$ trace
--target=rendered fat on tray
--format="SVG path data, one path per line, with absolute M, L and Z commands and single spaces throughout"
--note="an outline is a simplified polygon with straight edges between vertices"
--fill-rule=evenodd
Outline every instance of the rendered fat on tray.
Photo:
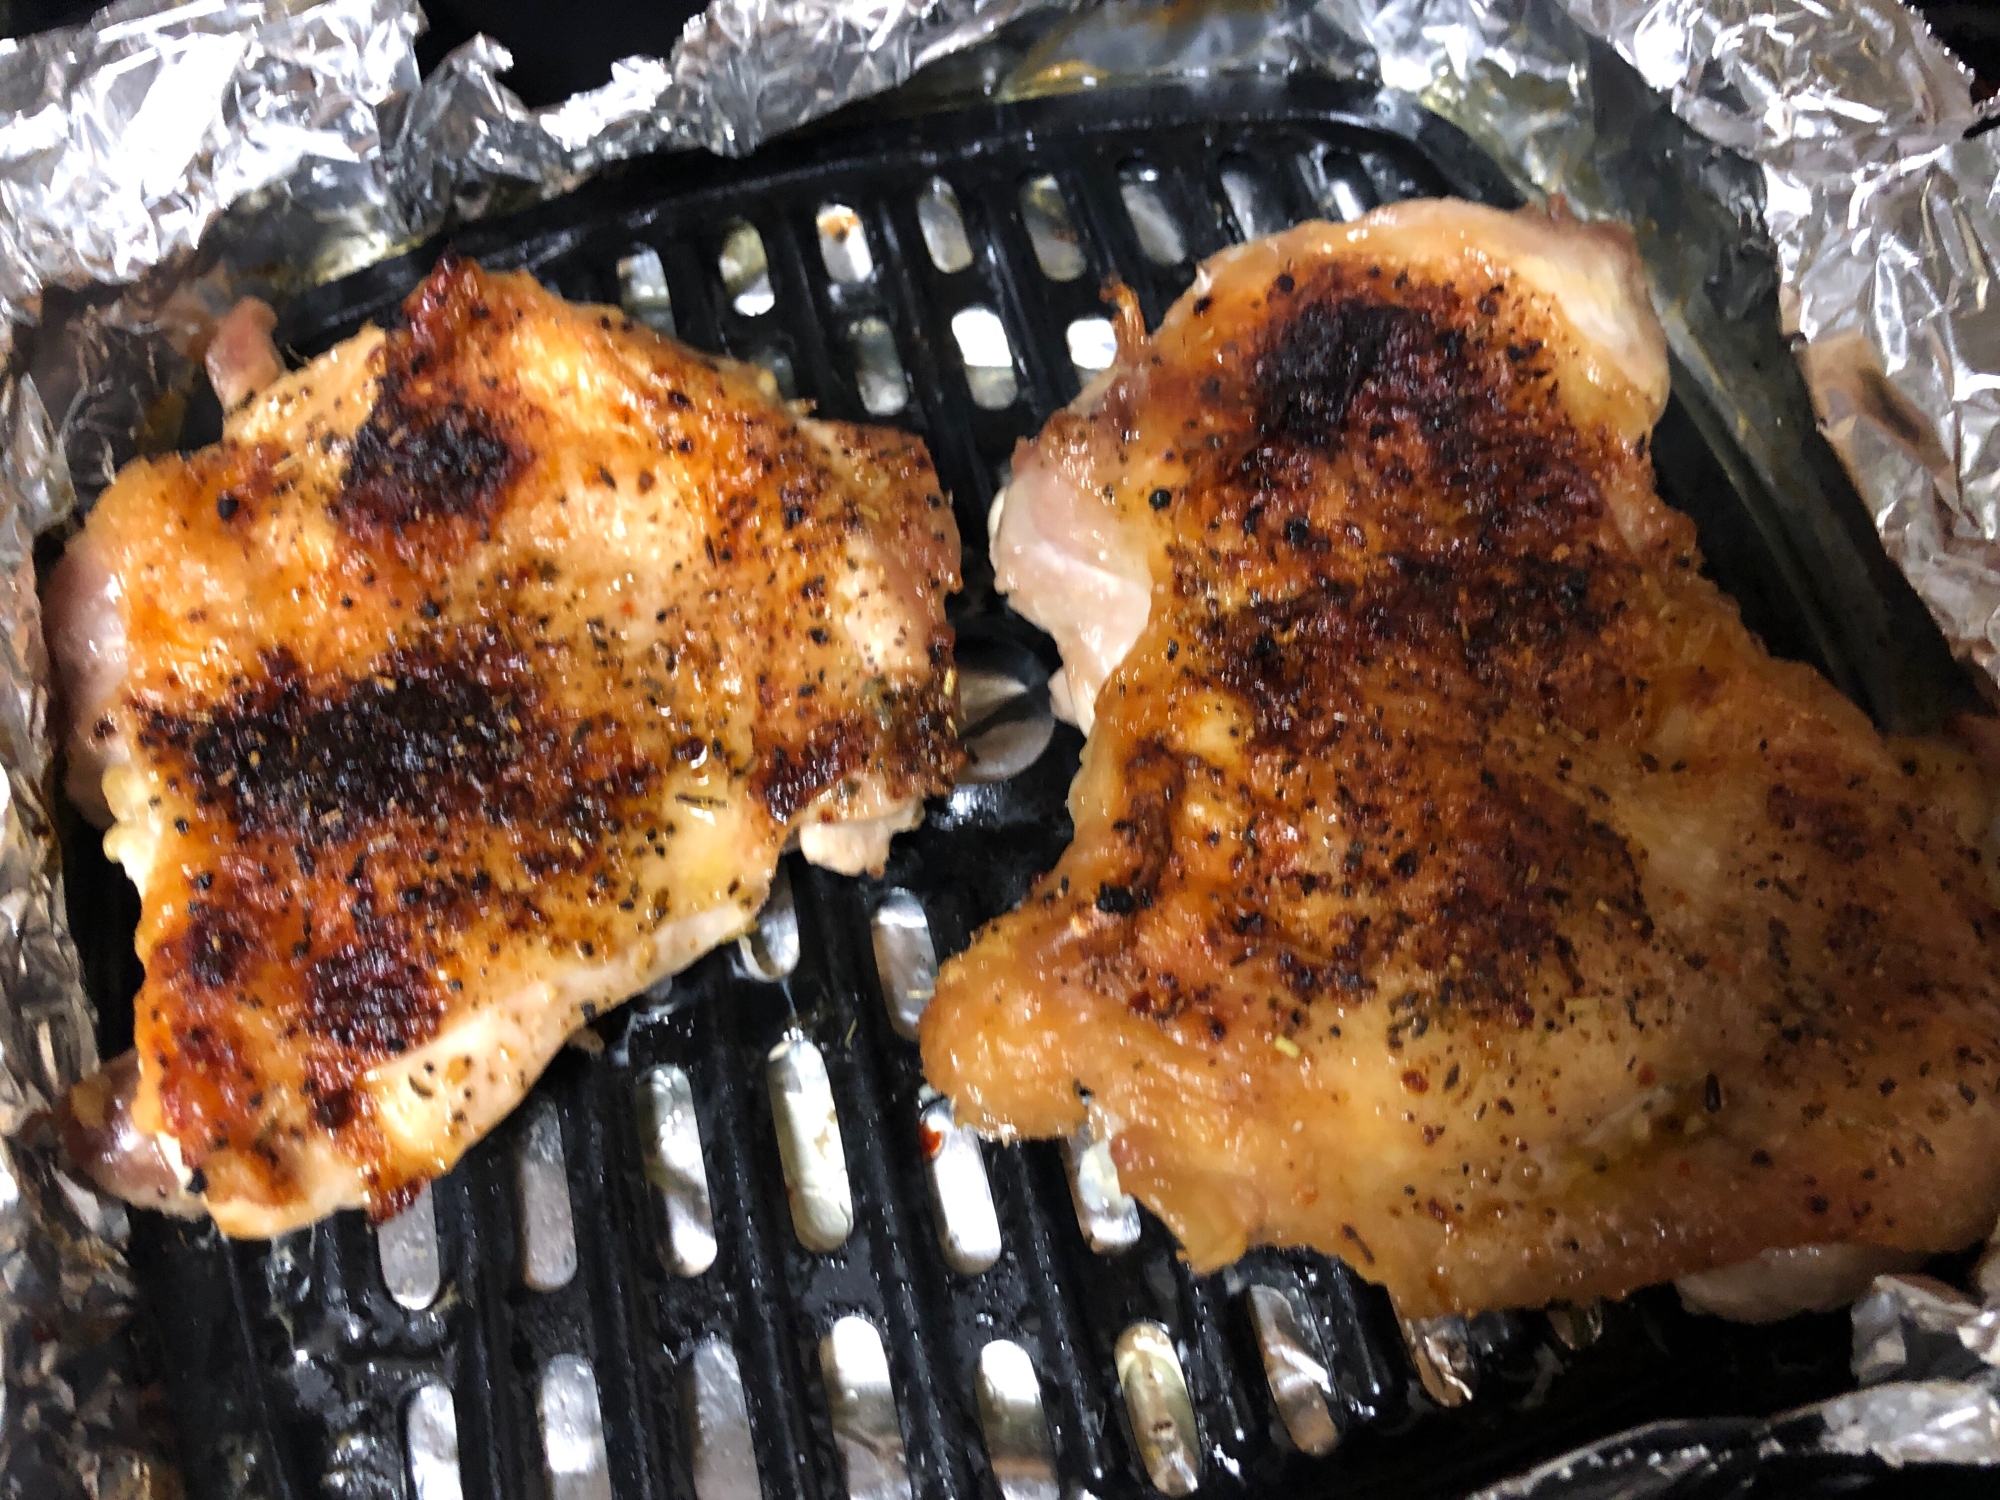
M 221 444 L 193 455 L 132 464 L 99 502 L 52 583 L 48 629 L 71 719 L 71 786 L 87 808 L 100 788 L 115 823 L 105 841 L 142 893 L 135 1058 L 82 1085 L 70 1101 L 75 1144 L 117 1191 L 176 1207 L 186 1185 L 229 1234 L 268 1235 L 351 1205 L 388 1215 L 512 1109 L 575 1028 L 747 928 L 766 899 L 779 853 L 795 834 L 807 858 L 847 872 L 875 866 L 956 767 L 955 677 L 942 600 L 957 585 L 958 537 L 925 448 L 914 437 L 801 418 L 757 370 L 696 354 L 605 309 L 567 305 L 523 274 L 495 275 L 448 257 L 406 303 L 401 327 L 360 333 L 230 415 Z M 227 387 L 263 332 L 225 324 L 217 345 Z
M 1077 836 L 1057 867 L 943 972 L 921 1030 L 927 1071 L 963 1121 L 1001 1137 L 1107 1134 L 1124 1185 L 1168 1222 L 1198 1270 L 1223 1265 L 1257 1242 L 1314 1246 L 1387 1285 L 1405 1316 L 1584 1300 L 1814 1244 L 1858 1247 L 1846 1269 L 1974 1242 L 2000 1210 L 2000 1026 L 1988 780 L 1958 744 L 1886 738 L 1812 670 L 1772 659 L 1699 569 L 1692 523 L 1657 500 L 1647 446 L 1669 389 L 1665 350 L 1625 231 L 1449 203 L 1412 201 L 1342 228 L 1314 223 L 1216 256 L 1150 339 L 1127 303 L 1116 364 L 1021 452 L 993 525 L 997 584 L 1063 651 L 1062 702 L 1091 735 L 1070 800 Z

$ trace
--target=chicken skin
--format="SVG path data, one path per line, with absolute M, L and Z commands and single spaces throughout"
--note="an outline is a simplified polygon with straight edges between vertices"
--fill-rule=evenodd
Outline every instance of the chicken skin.
M 232 413 L 221 444 L 193 455 L 133 464 L 102 497 L 52 582 L 48 632 L 72 726 L 72 787 L 116 819 L 105 841 L 142 892 L 136 1063 L 80 1089 L 72 1110 L 94 1138 L 154 1146 L 227 1234 L 267 1236 L 351 1205 L 388 1215 L 510 1110 L 577 1026 L 746 929 L 765 900 L 781 850 L 796 835 L 807 857 L 849 871 L 875 865 L 959 764 L 948 593 L 958 586 L 958 537 L 925 448 L 908 436 L 802 418 L 755 369 L 699 355 L 602 308 L 567 305 L 531 280 L 447 258 L 405 304 L 402 326 L 359 334 Z
M 1814 671 L 1771 658 L 1700 569 L 1693 524 L 1656 497 L 1647 448 L 1669 388 L 1664 343 L 1624 230 L 1448 202 L 1410 202 L 1343 226 L 1311 224 L 1218 255 L 1150 338 L 1126 302 L 1116 364 L 1021 452 L 994 527 L 999 585 L 1063 650 L 1062 704 L 1091 733 L 1071 796 L 1075 841 L 1019 909 L 990 924 L 940 976 L 920 1031 L 927 1074 L 964 1121 L 997 1136 L 1060 1136 L 1089 1120 L 1110 1138 L 1124 1188 L 1154 1209 L 1204 1271 L 1265 1242 L 1338 1254 L 1415 1317 L 1603 1296 L 1809 1244 L 1943 1251 L 1989 1231 L 2000 1208 L 2000 928 L 1985 850 L 1994 796 L 1968 756 L 1941 741 L 1889 741 Z

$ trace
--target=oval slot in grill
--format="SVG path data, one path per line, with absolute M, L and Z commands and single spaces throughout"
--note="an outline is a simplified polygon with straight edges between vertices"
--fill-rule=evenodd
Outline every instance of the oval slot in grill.
M 924 909 L 915 894 L 901 888 L 890 891 L 876 907 L 871 923 L 871 937 L 877 972 L 892 1024 L 899 1035 L 914 1040 L 921 1015 L 934 991 L 938 961 Z
M 409 1401 L 405 1421 L 405 1442 L 410 1484 L 415 1500 L 463 1500 L 463 1485 L 460 1473 L 456 1413 L 451 1390 L 441 1383 L 431 1382 L 419 1387 Z
M 1271 1285 L 1250 1286 L 1247 1296 L 1253 1327 L 1271 1395 L 1289 1437 L 1301 1451 L 1317 1456 L 1332 1451 L 1341 1437 L 1331 1380 L 1317 1337 L 1289 1294 Z
M 969 1128 L 955 1124 L 951 1102 L 927 1088 L 920 1094 L 918 1126 L 920 1145 L 925 1158 L 935 1220 L 945 1259 L 954 1270 L 966 1275 L 979 1275 L 993 1266 L 1002 1252 L 1001 1235 L 983 1155 L 977 1136 Z
M 1059 184 L 1051 174 L 1040 174 L 1023 183 L 1019 193 L 1020 212 L 1039 266 L 1046 277 L 1057 283 L 1073 281 L 1087 270 L 1087 260 Z
M 816 214 L 816 227 L 822 260 L 828 275 L 836 284 L 855 285 L 867 282 L 873 277 L 875 268 L 866 230 L 860 215 L 852 208 L 840 203 L 827 203 Z
M 839 1451 L 849 1500 L 911 1500 L 912 1490 L 906 1465 L 898 1415 L 884 1346 L 875 1327 L 860 1316 L 847 1316 L 836 1321 L 820 1343 L 820 1361 L 836 1446 Z
M 1400 1320 L 1403 1338 L 1423 1391 L 1438 1405 L 1449 1408 L 1465 1404 L 1477 1393 L 1478 1373 L 1467 1320 L 1459 1315 Z
M 740 1369 L 734 1351 L 720 1338 L 709 1338 L 697 1346 L 689 1362 L 684 1387 L 693 1486 L 698 1500 L 761 1500 L 761 1489 Z
M 990 307 L 974 306 L 962 309 L 951 317 L 951 328 L 960 353 L 972 399 L 981 409 L 996 410 L 1012 405 L 1019 391 L 1012 348 L 1004 323 Z
M 538 1402 L 545 1464 L 552 1500 L 612 1500 L 608 1459 L 596 1380 L 590 1364 L 580 1356 L 564 1355 L 550 1360 L 543 1370 Z
M 1132 1247 L 1140 1237 L 1141 1227 L 1137 1202 L 1123 1192 L 1108 1141 L 1098 1140 L 1087 1123 L 1062 1144 L 1077 1220 L 1091 1249 L 1098 1254 L 1112 1254 Z
M 854 320 L 847 330 L 848 343 L 853 356 L 857 387 L 864 409 L 873 417 L 889 417 L 907 407 L 909 395 L 908 381 L 897 350 L 893 332 L 886 320 L 876 314 Z
M 441 1287 L 441 1261 L 431 1185 L 426 1184 L 403 1211 L 376 1228 L 378 1257 L 385 1285 L 394 1301 L 407 1310 L 420 1311 L 433 1304 Z
M 691 1277 L 706 1271 L 716 1258 L 716 1239 L 691 1083 L 683 1068 L 663 1064 L 643 1074 L 636 1089 L 641 1151 L 647 1177 L 660 1197 L 665 1220 L 669 1263 L 680 1276 Z
M 797 966 L 800 955 L 800 936 L 790 880 L 785 865 L 781 862 L 773 878 L 770 892 L 751 932 L 738 939 L 738 950 L 744 969 L 751 977 L 768 982 L 781 980 L 790 975 Z
M 717 259 L 717 269 L 726 295 L 735 311 L 745 317 L 757 317 L 769 312 L 776 304 L 763 237 L 755 226 L 739 220 L 727 232 Z
M 1142 252 L 1147 259 L 1159 266 L 1178 266 L 1188 259 L 1187 243 L 1179 223 L 1168 202 L 1159 169 L 1143 163 L 1133 163 L 1121 168 L 1119 175 L 1120 196 Z
M 933 177 L 917 199 L 917 211 L 921 235 L 933 265 L 941 272 L 954 275 L 970 266 L 973 254 L 956 193 L 949 182 L 941 177 Z
M 824 1254 L 841 1248 L 853 1228 L 854 1211 L 845 1151 L 827 1069 L 819 1047 L 795 1031 L 774 1046 L 767 1061 L 767 1075 L 781 1161 L 794 1228 L 801 1245 Z
M 620 287 L 620 302 L 626 312 L 637 321 L 665 336 L 672 337 L 676 331 L 671 294 L 660 255 L 651 247 L 640 247 L 618 261 L 616 268 Z
M 1237 155 L 1224 160 L 1221 173 L 1221 185 L 1240 238 L 1248 240 L 1276 233 L 1290 226 L 1291 220 L 1276 189 L 1259 166 L 1245 157 Z
M 1028 1351 L 1010 1340 L 994 1340 L 982 1348 L 978 1364 L 978 1407 L 989 1460 L 1003 1500 L 1057 1500 L 1060 1493 L 1038 1377 Z
M 529 1102 L 529 1118 L 518 1143 L 515 1163 L 516 1192 L 522 1276 L 526 1286 L 543 1293 L 560 1289 L 574 1277 L 577 1267 L 577 1249 L 560 1120 L 554 1105 L 544 1098 Z
M 1114 1349 L 1115 1366 L 1138 1450 L 1152 1486 L 1164 1494 L 1177 1497 L 1190 1495 L 1201 1485 L 1202 1469 L 1199 1432 L 1181 1364 L 1166 1330 L 1158 1323 L 1143 1320 L 1124 1329 Z

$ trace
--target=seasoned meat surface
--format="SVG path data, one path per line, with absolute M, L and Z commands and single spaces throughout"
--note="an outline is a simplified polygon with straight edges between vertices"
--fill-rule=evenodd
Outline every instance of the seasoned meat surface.
M 1434 201 L 1387 208 L 1349 226 L 1307 225 L 1215 258 L 1149 339 L 1127 303 L 1116 366 L 1021 451 L 994 532 L 1000 586 L 1063 647 L 1068 708 L 1091 732 L 1071 798 L 1076 838 L 1055 869 L 943 971 L 921 1030 L 926 1071 L 964 1120 L 994 1134 L 1048 1136 L 1093 1122 L 1109 1134 L 1124 1185 L 1164 1219 L 1202 1270 L 1262 1243 L 1313 1245 L 1387 1285 L 1407 1316 L 1606 1296 L 1798 1245 L 1955 1248 L 1990 1230 L 2000 1206 L 2000 1013 L 1986 781 L 1944 742 L 1888 741 L 1811 669 L 1772 659 L 1701 571 L 1692 523 L 1656 498 L 1646 444 L 1668 390 L 1664 348 L 1625 232 Z
M 133 464 L 103 496 L 53 582 L 50 626 L 85 800 L 97 787 L 117 821 L 105 841 L 143 893 L 132 1117 L 140 1131 L 170 1141 L 217 1223 L 233 1234 L 271 1234 L 348 1205 L 390 1213 L 511 1109 L 574 1028 L 746 928 L 765 898 L 780 851 L 796 832 L 809 856 L 850 869 L 873 865 L 956 768 L 952 643 L 942 604 L 957 584 L 958 538 L 927 453 L 915 438 L 805 419 L 777 400 L 766 376 L 662 340 L 611 310 L 565 304 L 532 281 L 448 258 L 408 300 L 400 327 L 365 332 L 277 383 L 230 418 L 221 444 L 190 456 Z

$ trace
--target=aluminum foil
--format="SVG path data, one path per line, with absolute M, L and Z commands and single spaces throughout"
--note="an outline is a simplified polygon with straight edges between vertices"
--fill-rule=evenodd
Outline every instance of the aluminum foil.
M 1844 1458 L 1890 1464 L 2000 1465 L 2000 1312 L 1933 1278 L 1917 1275 L 1881 1276 L 1854 1309 L 1853 1366 L 1860 1390 L 1765 1420 L 1718 1419 L 1654 1423 L 1587 1446 L 1478 1494 L 1473 1500 L 1648 1500 L 1678 1495 L 1732 1493 L 1730 1483 L 1758 1475 L 1766 1488 L 1794 1462 L 1801 1492 L 1827 1473 L 1826 1460 Z
M 1990 280 L 2000 245 L 2000 138 L 1965 138 L 1983 117 L 1970 98 L 1970 76 L 1898 0 L 1725 0 L 1696 7 L 1674 0 L 1565 0 L 1579 23 L 1606 40 L 1702 134 L 1757 164 L 1764 184 L 1764 216 L 1777 256 L 1787 329 L 1806 340 L 1801 356 L 1825 432 L 1847 463 L 1887 546 L 1956 647 L 1992 675 L 2000 674 L 2000 307 L 1992 303 Z
M 122 1332 L 133 1294 L 122 1257 L 126 1216 L 62 1174 L 41 1110 L 96 1059 L 52 851 L 45 693 L 32 550 L 136 452 L 171 440 L 207 330 L 239 293 L 292 290 L 367 264 L 454 223 L 565 190 L 613 160 L 696 145 L 731 153 L 878 90 L 1025 17 L 1077 9 L 1077 0 L 716 0 L 667 58 L 622 61 L 607 85 L 552 109 L 528 110 L 501 84 L 506 50 L 480 37 L 420 81 L 411 46 L 423 23 L 414 0 L 126 0 L 84 27 L 0 46 L 0 764 L 0 1276 L 0 1495 L 171 1494 Z M 1961 140 L 1975 118 L 1964 75 L 1893 0 L 1233 0 L 1223 5 L 1100 4 L 1002 66 L 965 70 L 977 87 L 1011 94 L 1253 68 L 1375 73 L 1464 127 L 1530 188 L 1636 222 L 1696 415 L 1742 447 L 1805 571 L 1835 598 L 1843 639 L 1822 642 L 1836 663 L 1899 635 L 1820 481 L 1797 458 L 1815 419 L 1842 454 L 1888 546 L 1960 652 L 2000 669 L 2000 331 L 1990 293 L 2000 182 L 1992 138 Z M 1631 1436 L 1570 1467 L 1612 1487 L 1505 1489 L 1507 1494 L 1624 1494 L 1621 1464 L 1736 1463 L 1778 1444 L 1896 1456 L 1983 1454 L 1992 1401 L 1986 1373 L 1937 1374 L 1883 1354 L 1868 1373 L 1904 1372 L 1834 1406 L 1771 1423 Z M 1873 669 L 1843 679 L 1885 722 L 1921 721 L 1936 692 L 1917 672 Z M 1908 1326 L 1906 1356 L 1978 1321 L 1892 1297 L 1877 1332 Z M 1798 334 L 1805 383 L 1791 372 L 1784 335 Z

